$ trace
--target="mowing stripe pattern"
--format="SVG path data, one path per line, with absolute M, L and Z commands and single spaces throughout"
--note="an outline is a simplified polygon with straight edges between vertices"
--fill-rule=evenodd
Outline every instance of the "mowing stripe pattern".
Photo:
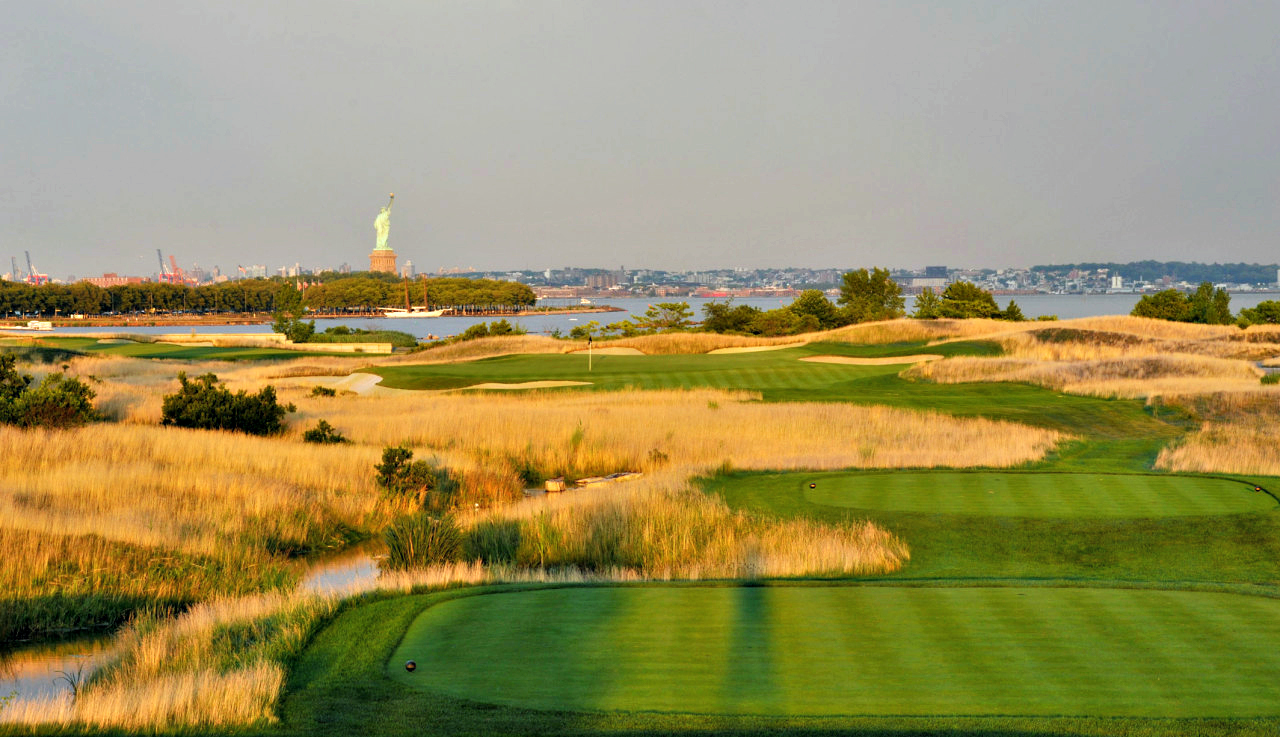
M 1247 717 L 1280 715 L 1274 684 L 1280 682 L 1280 601 L 1219 593 L 1102 589 L 1002 588 L 782 587 L 643 587 L 558 589 L 457 599 L 428 609 L 414 622 L 388 667 L 393 678 L 412 687 L 478 701 L 542 709 L 796 715 L 1083 715 L 1129 717 Z M 419 669 L 410 675 L 397 666 L 411 658 Z

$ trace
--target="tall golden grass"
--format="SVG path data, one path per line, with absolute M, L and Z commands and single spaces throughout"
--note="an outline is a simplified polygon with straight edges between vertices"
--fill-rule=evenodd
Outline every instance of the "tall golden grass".
M 1250 363 L 1237 360 L 1179 354 L 1149 354 L 1135 357 L 1116 357 L 1074 360 L 1038 360 L 1034 358 L 989 358 L 959 357 L 914 366 L 903 373 L 903 377 L 942 383 L 988 382 L 1024 382 L 1068 393 L 1103 397 L 1136 398 L 1162 394 L 1186 394 L 1226 390 L 1249 391 L 1257 388 L 1260 371 Z
M 242 726 L 275 721 L 275 708 L 284 684 L 286 660 L 300 652 L 320 622 L 335 610 L 337 599 L 314 595 L 270 595 L 211 601 L 194 607 L 173 620 L 141 619 L 117 636 L 111 661 L 82 686 L 76 697 L 17 699 L 0 712 L 0 722 L 60 726 L 84 725 L 151 731 L 177 728 Z M 217 636 L 219 632 L 236 632 L 238 637 Z
M 724 502 L 691 487 L 688 469 L 676 468 L 650 475 L 641 481 L 533 498 L 525 503 L 498 507 L 463 518 L 463 525 L 472 531 L 501 522 L 516 524 L 520 540 L 515 562 L 536 568 L 568 566 L 586 570 L 621 569 L 643 579 L 737 578 L 884 574 L 898 569 L 910 557 L 905 543 L 871 522 L 851 522 L 835 525 L 802 520 L 773 520 L 730 510 Z
M 1156 468 L 1173 471 L 1254 474 L 1280 476 L 1280 433 L 1273 424 L 1241 423 L 1206 423 L 1201 429 L 1160 452 L 1155 464 Z
M 1161 451 L 1156 461 L 1157 468 L 1175 471 L 1280 475 L 1280 386 L 1270 386 L 1249 391 L 1161 397 L 1162 402 L 1186 407 L 1202 420 L 1201 428 Z
M 397 510 L 386 505 L 374 489 L 371 470 L 380 451 L 360 445 L 309 446 L 288 438 L 257 438 L 239 434 L 137 425 L 100 424 L 64 431 L 0 429 L 0 527 L 59 535 L 98 535 L 108 540 L 218 555 L 229 544 L 251 546 L 321 544 L 337 528 L 369 529 Z
M 632 391 L 605 393 L 525 393 L 503 396 L 424 393 L 421 397 L 353 397 L 337 403 L 298 396 L 300 418 L 324 417 L 355 441 L 378 446 L 405 443 L 445 457 L 454 465 L 511 463 L 543 470 L 546 475 L 588 475 L 623 470 L 652 471 L 668 464 L 703 469 L 726 462 L 740 469 L 967 466 L 1012 466 L 1038 458 L 1062 438 L 1052 431 L 1009 423 L 890 408 L 808 403 L 759 403 L 751 393 L 710 390 Z

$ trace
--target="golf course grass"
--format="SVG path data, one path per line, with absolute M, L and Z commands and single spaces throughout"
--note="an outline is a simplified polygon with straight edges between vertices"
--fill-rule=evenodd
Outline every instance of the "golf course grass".
M 816 504 L 882 511 L 927 512 L 989 516 L 1043 517 L 1118 517 L 1139 518 L 1225 514 L 1268 511 L 1280 508 L 1280 503 L 1268 494 L 1255 491 L 1255 485 L 1224 479 L 1187 476 L 1126 474 L 899 471 L 868 473 L 773 474 L 756 476 L 755 483 L 763 486 L 797 484 L 805 498 Z
M 383 377 L 382 387 L 416 390 L 460 389 L 488 382 L 511 384 L 542 381 L 576 381 L 585 385 L 553 391 L 600 391 L 705 388 L 758 392 L 765 402 L 841 402 L 939 411 L 958 416 L 977 416 L 1019 422 L 1071 433 L 1082 441 L 1062 450 L 1066 457 L 1077 459 L 1085 470 L 1145 470 L 1157 451 L 1182 430 L 1152 416 L 1141 402 L 1069 395 L 1030 385 L 1005 383 L 939 384 L 904 380 L 898 376 L 904 364 L 856 365 L 807 362 L 799 359 L 820 355 L 881 356 L 886 353 L 990 354 L 995 344 L 978 341 L 929 346 L 919 343 L 902 343 L 893 347 L 822 343 L 766 352 L 706 355 L 598 356 L 589 372 L 585 355 L 543 354 L 506 356 L 459 363 L 389 366 L 360 369 Z M 1106 441 L 1107 448 L 1100 452 L 1094 446 L 1096 440 Z
M 1280 601 L 1219 593 L 1053 588 L 915 588 L 828 586 L 572 588 L 461 598 L 428 608 L 413 622 L 388 665 L 388 673 L 402 684 L 459 698 L 538 709 L 655 711 L 723 714 L 848 715 L 1080 715 L 1150 717 L 1251 717 L 1280 715 L 1274 687 L 1280 679 Z M 410 658 L 418 664 L 413 674 L 401 667 Z
M 1042 387 L 1008 383 L 935 384 L 902 379 L 903 364 L 861 365 L 801 361 L 812 356 L 994 355 L 995 343 L 957 342 L 939 346 L 816 344 L 767 352 L 709 355 L 595 356 L 589 372 L 586 355 L 515 355 L 461 363 L 372 367 L 386 388 L 459 389 L 487 382 L 582 381 L 589 385 L 552 391 L 705 388 L 756 391 L 764 402 L 829 402 L 889 406 L 1021 422 L 1062 431 L 1073 437 L 1039 462 L 1014 470 L 856 470 L 813 472 L 720 472 L 697 483 L 744 515 L 838 523 L 868 518 L 906 541 L 911 557 L 900 571 L 874 579 L 551 586 L 531 584 L 460 588 L 408 596 L 381 594 L 347 602 L 291 667 L 277 725 L 260 727 L 260 734 L 827 734 L 1033 737 L 1048 735 L 1280 735 L 1280 524 L 1279 479 L 1153 473 L 1155 454 L 1197 424 L 1187 413 L 1156 404 L 1062 394 Z
M 228 361 L 281 360 L 312 356 L 329 356 L 342 354 L 300 351 L 263 347 L 210 346 L 128 341 L 118 342 L 101 342 L 97 337 L 56 337 L 39 339 L 40 345 L 26 348 L 37 352 L 43 349 L 74 354 L 118 356 L 137 358 L 181 360 L 224 360 Z
M 384 377 L 383 387 L 406 389 L 456 389 L 488 382 L 516 383 L 551 380 L 588 381 L 597 389 L 620 389 L 624 388 L 661 389 L 700 387 L 735 389 L 819 391 L 841 381 L 872 375 L 895 374 L 902 370 L 902 363 L 865 366 L 805 363 L 797 359 L 823 355 L 875 358 L 913 356 L 926 350 L 924 343 L 859 346 L 835 343 L 815 343 L 783 350 L 732 354 L 626 355 L 599 355 L 589 359 L 585 353 L 512 355 L 448 364 L 392 366 L 364 369 Z M 1000 352 L 997 344 L 979 341 L 954 343 L 928 347 L 926 351 L 940 355 L 988 355 Z

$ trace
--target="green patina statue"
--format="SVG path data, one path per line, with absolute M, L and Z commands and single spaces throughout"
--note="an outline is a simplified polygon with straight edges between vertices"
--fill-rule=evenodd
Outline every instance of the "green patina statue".
M 391 250 L 388 245 L 389 232 L 390 226 L 390 213 L 394 198 L 394 193 L 391 193 L 388 205 L 382 208 L 380 214 L 376 217 L 374 225 L 377 237 L 375 250 Z

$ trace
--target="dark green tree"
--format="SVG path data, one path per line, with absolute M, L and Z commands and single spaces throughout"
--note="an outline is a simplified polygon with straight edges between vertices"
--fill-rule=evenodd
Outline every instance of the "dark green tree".
M 1017 303 L 1011 299 L 1008 305 L 1002 314 L 1002 319 L 1015 322 L 1026 321 L 1026 319 Z
M 1132 316 L 1174 321 L 1187 321 L 1189 306 L 1187 296 L 1182 292 L 1175 289 L 1168 289 L 1149 295 L 1143 295 L 1131 311 Z
M 959 281 L 951 284 L 942 292 L 939 312 L 942 317 L 963 319 L 972 318 L 991 318 L 1000 316 L 1000 310 L 991 293 L 969 282 Z
M 1253 308 L 1245 308 L 1240 311 L 1238 322 L 1242 327 L 1252 324 L 1280 324 L 1280 301 L 1268 300 L 1261 302 Z
M 818 327 L 818 321 L 811 315 L 800 315 L 786 308 L 782 308 L 763 312 L 754 319 L 748 329 L 748 333 L 767 337 L 793 335 L 816 331 Z
M 800 317 L 812 316 L 820 329 L 825 330 L 837 327 L 845 323 L 839 310 L 830 301 L 821 290 L 812 289 L 803 291 L 787 308 Z
M 1223 289 L 1215 290 L 1212 284 L 1206 281 L 1199 284 L 1196 291 L 1188 299 L 1184 321 L 1203 324 L 1229 324 L 1233 319 L 1230 310 L 1230 295 Z
M 914 310 L 912 317 L 919 319 L 937 319 L 941 314 L 941 301 L 931 288 L 925 287 L 916 298 L 914 305 Z
M 733 306 L 731 300 L 723 303 L 713 301 L 703 305 L 704 318 L 701 327 L 708 332 L 723 333 L 746 333 L 749 329 L 749 325 L 763 312 L 758 308 L 748 305 Z
M 682 302 L 678 303 L 658 303 L 649 305 L 644 315 L 636 319 L 636 323 L 641 329 L 658 332 L 663 331 L 676 331 L 686 329 L 690 326 L 693 313 L 688 303 Z
M 841 295 L 838 301 L 843 308 L 846 323 L 856 323 L 874 320 L 885 320 L 900 317 L 904 314 L 904 302 L 899 285 L 891 279 L 888 269 L 874 268 L 870 273 L 864 268 L 845 273 L 842 280 Z

